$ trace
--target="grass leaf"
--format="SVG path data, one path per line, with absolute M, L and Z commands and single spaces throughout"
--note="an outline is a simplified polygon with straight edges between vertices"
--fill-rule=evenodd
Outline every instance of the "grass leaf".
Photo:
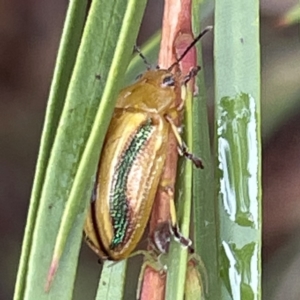
M 259 1 L 228 1 L 216 0 L 215 17 L 214 53 L 215 63 L 215 127 L 217 160 L 216 161 L 217 193 L 219 208 L 220 230 L 218 239 L 220 243 L 220 269 L 222 290 L 221 299 L 261 299 L 260 287 L 261 269 L 261 154 L 260 123 L 260 56 L 259 33 Z

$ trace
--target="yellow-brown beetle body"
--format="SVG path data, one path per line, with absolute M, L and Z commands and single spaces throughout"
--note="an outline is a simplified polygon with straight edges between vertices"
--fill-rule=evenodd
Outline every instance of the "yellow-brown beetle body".
M 137 82 L 121 91 L 119 95 L 113 117 L 108 130 L 102 151 L 96 183 L 95 199 L 92 203 L 85 226 L 86 239 L 91 248 L 102 258 L 114 260 L 120 260 L 129 256 L 136 246 L 143 234 L 148 221 L 165 162 L 168 133 L 172 127 L 169 121 L 178 118 L 179 111 L 175 106 L 176 93 L 180 92 L 182 83 L 179 75 L 173 75 L 169 70 L 151 70 L 146 72 Z
M 149 70 L 135 83 L 122 90 L 119 95 L 113 117 L 108 130 L 101 155 L 96 182 L 94 200 L 91 205 L 84 229 L 88 245 L 103 259 L 120 260 L 128 257 L 141 239 L 148 221 L 164 167 L 165 162 L 169 131 L 172 130 L 177 140 L 181 154 L 192 160 L 197 167 L 203 167 L 201 160 L 189 153 L 178 132 L 175 122 L 180 115 L 183 102 L 176 106 L 177 97 L 181 97 L 182 86 L 198 73 L 199 67 L 194 68 L 183 78 L 179 72 L 172 73 L 173 68 L 183 59 L 188 52 L 203 35 L 213 28 L 207 26 L 186 49 L 177 61 L 167 69 Z M 174 201 L 170 202 L 170 220 L 173 228 L 172 232 L 184 246 L 190 246 L 186 239 L 182 238 L 178 230 Z M 146 60 L 140 52 L 141 57 Z

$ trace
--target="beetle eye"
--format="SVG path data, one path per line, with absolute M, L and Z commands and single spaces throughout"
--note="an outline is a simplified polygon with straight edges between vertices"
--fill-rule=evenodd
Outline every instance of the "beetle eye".
M 173 86 L 175 85 L 175 81 L 173 76 L 171 75 L 164 77 L 163 80 L 162 85 L 165 86 Z

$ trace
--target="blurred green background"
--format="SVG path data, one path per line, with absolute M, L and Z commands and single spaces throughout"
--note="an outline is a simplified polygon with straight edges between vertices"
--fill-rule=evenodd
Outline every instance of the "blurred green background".
M 28 205 L 46 104 L 59 41 L 68 2 L 55 0 L 46 2 L 13 0 L 0 5 L 0 144 L 0 199 L 1 203 L 0 216 L 0 254 L 0 299 L 8 299 L 12 298 Z M 264 267 L 263 287 L 264 299 L 300 299 L 300 288 L 297 280 L 300 275 L 300 236 L 298 229 L 300 225 L 300 43 L 299 25 L 279 26 L 282 15 L 298 1 L 261 0 L 262 92 L 263 164 L 263 257 Z M 75 293 L 75 299 L 92 299 L 99 276 L 99 266 L 93 253 L 84 245 L 82 251 L 80 268 Z M 161 26 L 163 1 L 150 0 L 137 44 L 142 43 Z M 213 51 L 212 38 L 206 38 L 204 42 L 204 52 L 205 72 L 209 97 L 208 107 L 213 125 Z M 214 23 L 212 15 L 204 20 L 205 25 Z

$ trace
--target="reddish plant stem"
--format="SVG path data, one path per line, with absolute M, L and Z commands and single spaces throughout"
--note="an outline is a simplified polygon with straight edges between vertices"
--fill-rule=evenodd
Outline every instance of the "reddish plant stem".
M 191 21 L 191 0 L 165 0 L 165 5 L 163 21 L 162 36 L 159 57 L 159 63 L 160 68 L 166 69 L 174 62 L 193 40 Z M 166 276 L 155 270 L 148 266 L 145 270 L 140 300 L 164 300 Z M 158 189 L 156 196 L 150 222 L 150 237 L 161 222 L 167 222 L 170 218 L 170 196 L 162 189 Z M 168 140 L 167 158 L 164 171 L 161 180 L 169 185 L 174 191 L 176 178 L 178 156 L 177 143 L 174 135 L 170 130 Z M 191 50 L 182 61 L 180 64 L 180 70 L 185 76 L 190 70 L 190 68 L 195 66 L 196 58 L 195 48 Z M 181 101 L 181 94 L 178 90 L 176 102 L 177 106 Z M 178 126 L 182 120 L 178 120 Z M 191 84 L 194 84 L 192 79 Z

